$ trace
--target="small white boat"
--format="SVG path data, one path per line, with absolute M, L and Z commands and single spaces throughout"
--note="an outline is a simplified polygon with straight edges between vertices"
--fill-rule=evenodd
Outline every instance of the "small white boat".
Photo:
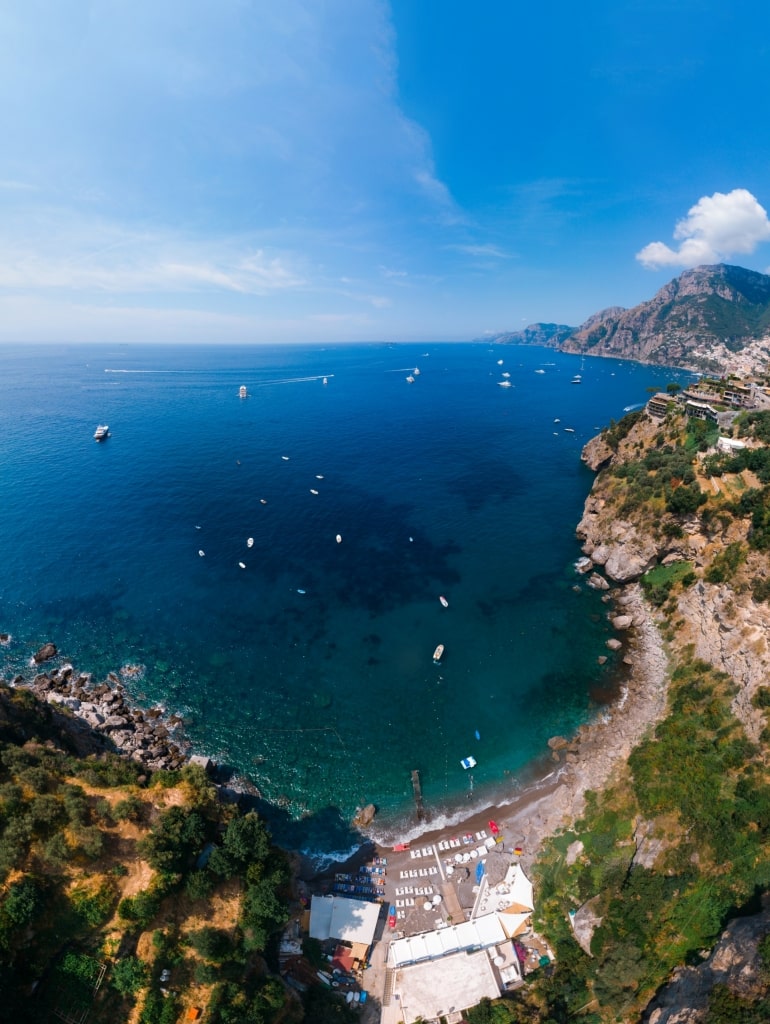
M 99 424 L 96 429 L 93 436 L 96 441 L 101 441 L 109 436 L 109 426 Z
M 323 475 L 319 474 L 316 474 L 316 479 L 322 480 L 324 478 Z
M 266 499 L 262 498 L 261 497 L 260 502 L 261 504 L 266 505 L 267 503 Z
M 254 541 L 255 540 L 251 537 L 250 536 L 247 540 L 247 547 L 251 548 L 252 546 L 253 548 Z
M 444 651 L 444 644 L 439 644 L 434 651 L 433 656 L 433 660 L 435 664 L 439 664 L 443 655 Z
M 242 399 L 248 397 L 248 394 L 246 386 L 240 386 L 239 391 L 239 397 Z
M 281 457 L 283 461 L 289 461 L 289 457 L 284 455 L 284 456 Z
M 328 381 L 327 377 L 323 377 L 323 382 L 322 380 L 323 385 L 327 385 L 328 383 Z
M 559 423 L 560 422 L 560 418 L 555 418 L 553 422 L 555 423 Z
M 246 565 L 242 562 L 239 561 L 238 564 L 241 569 L 245 569 L 246 567 Z
M 566 432 L 575 432 L 573 428 L 566 427 L 564 430 Z
M 505 380 L 497 382 L 499 386 L 509 388 L 512 386 L 510 381 L 508 380 Z
M 335 540 L 336 538 L 336 541 L 339 545 L 342 541 L 342 536 L 339 534 L 337 534 Z
M 534 372 L 537 374 L 545 374 L 545 370 L 543 369 L 536 369 Z
M 415 382 L 415 378 L 411 374 L 406 377 L 406 381 L 410 383 L 414 383 Z
M 195 528 L 196 530 L 200 530 L 202 527 L 200 525 L 196 525 Z
M 296 592 L 301 595 L 305 595 L 306 594 L 306 590 L 304 589 L 298 588 Z
M 440 594 L 439 599 L 441 605 L 445 608 L 449 607 L 449 603 L 445 596 L 441 595 Z
M 319 494 L 318 490 L 311 488 L 310 491 L 310 493 L 314 495 L 318 495 Z
M 510 377 L 510 373 L 508 371 L 504 371 L 502 374 L 503 379 L 504 378 L 508 378 Z
M 500 359 L 497 361 L 497 365 L 503 365 L 503 361 L 504 360 Z
M 577 374 L 572 378 L 571 383 L 575 384 L 579 384 L 582 382 L 582 378 L 580 374 Z
M 416 376 L 420 375 L 420 371 L 418 367 L 415 367 L 413 371 L 413 375 Z
M 198 553 L 200 557 L 204 557 L 205 556 L 205 552 L 203 550 L 199 550 Z
M 476 766 L 477 762 L 472 756 L 468 756 L 468 757 L 461 759 L 461 766 L 467 770 Z

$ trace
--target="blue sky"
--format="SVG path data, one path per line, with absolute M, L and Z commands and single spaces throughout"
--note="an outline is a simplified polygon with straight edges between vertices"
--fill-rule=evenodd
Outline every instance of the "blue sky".
M 470 5 L 452 0 L 8 0 L 0 6 L 0 341 L 308 342 L 469 339 L 543 320 L 575 324 L 607 305 L 634 306 L 687 266 L 723 260 L 765 271 L 770 267 L 770 134 L 764 124 L 770 77 L 770 5 L 754 0 L 597 0 L 581 5 L 554 0 L 527 6 L 507 0 Z

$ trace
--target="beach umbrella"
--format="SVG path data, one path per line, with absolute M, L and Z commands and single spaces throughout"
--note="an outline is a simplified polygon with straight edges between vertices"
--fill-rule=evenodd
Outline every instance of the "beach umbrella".
M 425 902 L 424 907 L 425 910 L 432 910 L 433 906 L 432 902 L 428 900 L 428 901 Z
M 439 905 L 442 901 L 442 896 L 439 894 L 435 894 L 432 899 L 432 903 L 435 905 Z
M 463 859 L 464 855 L 460 853 L 456 853 L 454 856 L 455 861 L 459 863 L 463 861 Z
M 455 869 L 452 865 L 448 865 L 450 866 L 447 866 L 446 871 L 447 876 L 449 876 L 453 875 Z
M 474 849 L 470 851 L 470 857 L 474 859 L 478 859 L 478 850 L 474 848 Z

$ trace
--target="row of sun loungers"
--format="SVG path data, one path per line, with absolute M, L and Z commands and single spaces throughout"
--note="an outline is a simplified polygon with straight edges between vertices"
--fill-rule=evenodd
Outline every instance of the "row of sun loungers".
M 426 879 L 431 874 L 438 874 L 438 869 L 434 864 L 430 867 L 420 867 L 416 869 L 401 871 L 399 876 L 403 879 Z
M 406 886 L 404 887 L 396 888 L 395 891 L 396 896 L 416 895 L 423 896 L 433 895 L 433 886 L 414 887 L 410 886 Z
M 434 849 L 431 845 L 431 847 L 422 848 L 422 849 L 417 848 L 410 850 L 410 857 L 413 859 L 423 857 L 430 857 L 434 855 Z

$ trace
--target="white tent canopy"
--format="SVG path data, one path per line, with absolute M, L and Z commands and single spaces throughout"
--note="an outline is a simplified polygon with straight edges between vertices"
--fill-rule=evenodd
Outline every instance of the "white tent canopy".
M 507 873 L 504 884 L 508 887 L 511 898 L 511 909 L 518 910 L 522 912 L 526 910 L 530 911 L 534 910 L 533 891 L 532 884 L 519 864 L 513 864 Z
M 496 914 L 488 914 L 473 920 L 393 941 L 390 945 L 388 957 L 390 964 L 395 967 L 441 957 L 452 952 L 487 948 L 506 941 L 506 933 Z

